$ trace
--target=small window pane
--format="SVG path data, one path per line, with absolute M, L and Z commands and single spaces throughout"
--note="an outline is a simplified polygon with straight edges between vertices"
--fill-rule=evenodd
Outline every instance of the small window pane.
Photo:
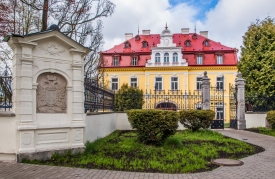
M 178 62 L 178 54 L 177 53 L 173 53 L 173 62 Z
M 155 62 L 158 63 L 160 62 L 160 54 L 158 53 L 156 53 L 155 58 Z
M 198 55 L 197 58 L 197 64 L 201 65 L 203 61 L 202 59 L 202 55 Z
M 169 62 L 169 55 L 170 54 L 166 53 L 164 55 L 164 62 L 167 63 Z
M 197 90 L 201 90 L 202 86 L 202 77 L 197 77 L 196 88 Z
M 131 78 L 131 86 L 136 88 L 137 86 L 137 78 Z
M 155 90 L 162 90 L 162 78 L 160 77 L 156 77 L 155 80 Z
M 117 90 L 118 88 L 118 79 L 116 78 L 112 78 L 111 87 L 112 90 Z

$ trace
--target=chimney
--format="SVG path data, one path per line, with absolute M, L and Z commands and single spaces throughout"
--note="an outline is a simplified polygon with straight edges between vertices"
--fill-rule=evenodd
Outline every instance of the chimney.
M 182 34 L 189 34 L 189 28 L 182 28 L 181 30 Z
M 143 35 L 150 35 L 150 30 L 142 30 Z
M 200 35 L 206 38 L 208 38 L 208 31 L 200 31 Z
M 125 33 L 125 41 L 129 40 L 129 39 L 133 38 L 133 33 Z

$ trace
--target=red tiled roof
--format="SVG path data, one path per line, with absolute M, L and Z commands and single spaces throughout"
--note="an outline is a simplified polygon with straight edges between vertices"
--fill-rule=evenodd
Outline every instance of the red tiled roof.
M 177 47 L 182 47 L 183 58 L 188 60 L 188 65 L 196 65 L 196 54 L 203 53 L 204 55 L 203 57 L 204 61 L 203 65 L 216 65 L 216 53 L 222 53 L 224 62 L 223 65 L 236 65 L 237 61 L 236 50 L 233 48 L 228 47 L 221 44 L 198 34 L 196 39 L 193 39 L 192 37 L 194 33 L 190 33 L 188 34 L 173 34 L 173 43 L 175 43 Z M 127 41 L 131 44 L 129 48 L 125 48 L 125 42 L 118 45 L 116 45 L 112 48 L 108 50 L 102 52 L 107 63 L 106 66 L 112 66 L 112 55 L 120 55 L 120 61 L 119 66 L 131 66 L 131 60 L 130 56 L 135 55 L 139 55 L 139 61 L 138 66 L 145 66 L 146 60 L 150 59 L 151 51 L 151 47 L 156 47 L 160 42 L 160 34 L 151 34 L 149 35 L 139 35 L 141 40 L 137 40 L 133 37 Z M 143 40 L 148 42 L 148 48 L 142 48 L 142 44 Z M 191 41 L 191 46 L 187 47 L 186 48 L 185 44 L 186 39 Z M 203 43 L 205 40 L 209 40 L 210 45 L 206 47 Z

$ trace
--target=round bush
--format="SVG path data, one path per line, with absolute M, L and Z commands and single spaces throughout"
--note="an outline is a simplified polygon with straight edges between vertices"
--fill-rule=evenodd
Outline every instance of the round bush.
M 273 111 L 269 111 L 267 114 L 266 119 L 267 120 L 269 124 L 272 129 L 275 129 L 275 110 L 271 110 Z
M 212 123 L 215 116 L 215 112 L 211 110 L 187 110 L 183 111 L 180 111 L 179 114 L 180 115 L 179 119 L 181 124 L 185 127 L 193 131 L 196 131 L 202 128 L 204 129 L 209 128 Z
M 178 127 L 178 113 L 174 111 L 158 110 L 129 110 L 125 112 L 128 114 L 128 119 L 132 127 L 137 130 L 137 133 L 139 141 L 146 144 L 160 145 L 163 144 L 164 140 L 170 136 L 175 134 Z

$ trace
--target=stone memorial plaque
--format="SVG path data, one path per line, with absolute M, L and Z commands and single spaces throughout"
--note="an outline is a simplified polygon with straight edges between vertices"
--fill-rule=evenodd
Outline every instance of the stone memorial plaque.
M 54 73 L 44 73 L 40 75 L 39 76 L 37 80 L 38 85 L 37 90 L 37 113 L 66 113 L 66 106 L 67 108 L 66 101 L 66 82 L 65 78 L 58 74 Z

